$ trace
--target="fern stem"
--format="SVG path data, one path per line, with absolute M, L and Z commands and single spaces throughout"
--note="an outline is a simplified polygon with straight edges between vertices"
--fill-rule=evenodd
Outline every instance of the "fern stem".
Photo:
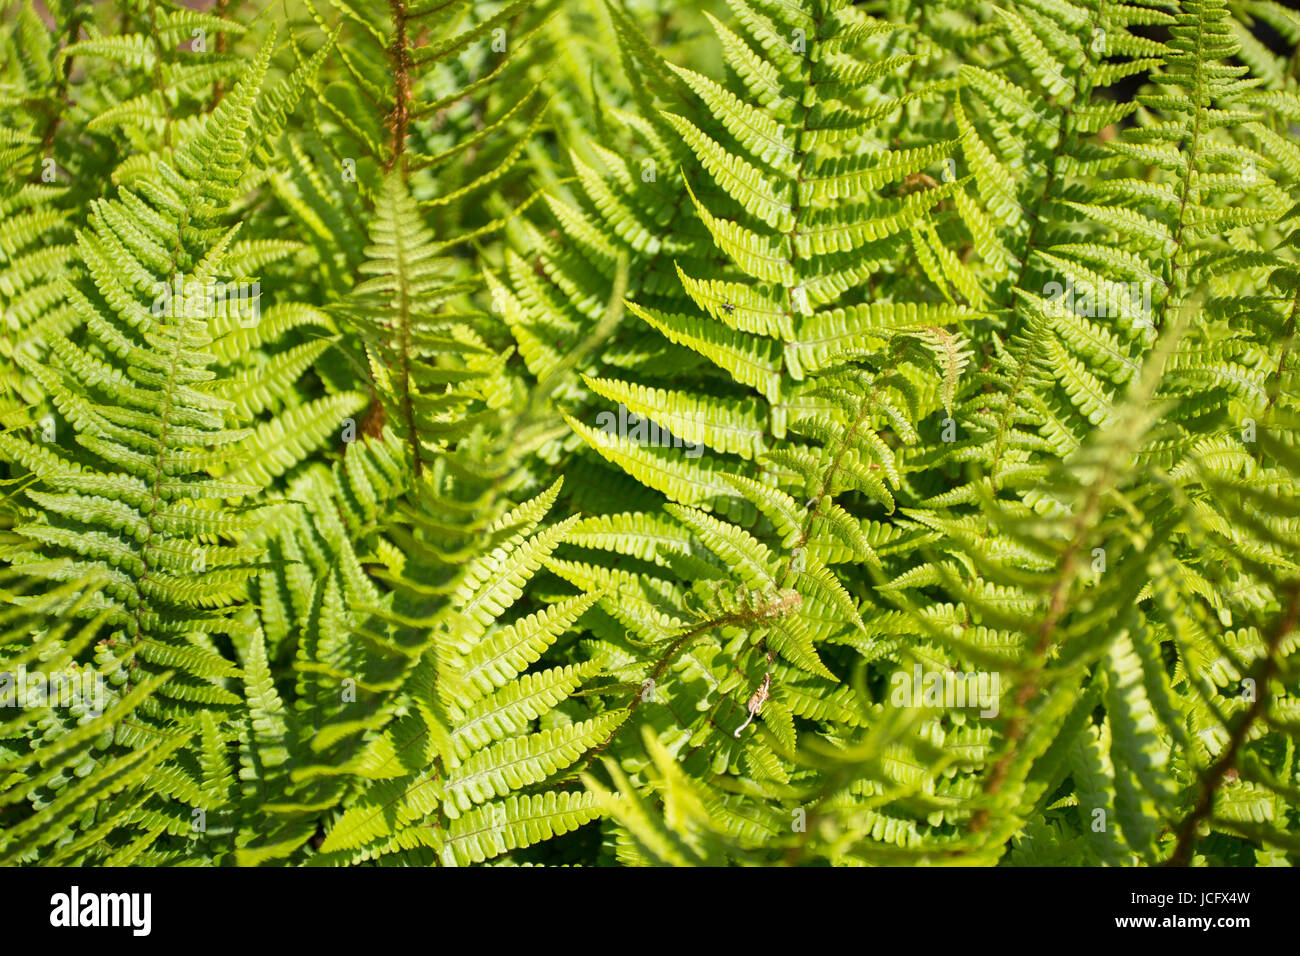
M 210 110 L 214 110 L 219 105 L 224 93 L 223 82 L 219 79 L 213 83 L 213 95 Z M 227 13 L 229 0 L 217 0 L 213 10 L 213 15 L 224 19 Z M 220 31 L 216 39 L 216 52 L 220 54 L 225 53 L 227 46 L 226 34 Z
M 53 104 L 37 153 L 37 170 L 33 172 L 32 182 L 40 180 L 40 161 L 52 150 L 63 115 L 62 106 L 69 105 L 67 96 L 72 68 L 73 57 L 66 57 L 58 77 L 53 97 Z M 75 7 L 67 24 L 64 46 L 74 43 L 81 27 L 81 21 Z
M 165 53 L 161 40 L 161 33 L 156 0 L 149 0 L 150 16 L 150 33 L 154 50 L 153 78 L 155 89 L 165 108 L 167 85 L 163 76 L 162 68 Z M 172 143 L 170 112 L 169 109 L 164 117 L 163 141 L 166 147 L 170 148 Z
M 1166 284 L 1166 295 L 1161 307 L 1161 323 L 1157 328 L 1162 327 L 1176 296 L 1180 296 L 1186 290 L 1179 290 L 1178 283 L 1180 260 L 1185 251 L 1183 238 L 1185 229 L 1187 207 L 1192 196 L 1192 180 L 1197 176 L 1196 161 L 1199 145 L 1202 116 L 1207 107 L 1204 86 L 1204 64 L 1205 8 L 1198 4 L 1195 61 L 1196 87 L 1194 93 L 1194 110 L 1193 127 L 1187 143 L 1186 155 L 1187 167 L 1181 186 L 1178 216 L 1173 238 L 1174 248 L 1169 257 L 1169 277 Z
M 1268 398 L 1265 408 L 1265 415 L 1272 409 L 1282 389 L 1287 371 L 1286 365 L 1293 349 L 1294 339 L 1297 329 L 1297 321 L 1300 317 L 1300 288 L 1298 288 L 1293 298 L 1288 319 L 1284 328 L 1277 368 L 1271 375 L 1269 384 L 1278 386 L 1268 388 Z
M 388 124 L 391 132 L 390 153 L 384 165 L 385 172 L 392 171 L 403 158 L 408 128 L 409 118 L 411 54 L 407 44 L 407 12 L 405 0 L 389 0 L 394 26 L 394 40 L 388 52 L 394 75 L 394 106 L 388 118 Z
M 1174 851 L 1164 866 L 1187 866 L 1191 863 L 1199 826 L 1212 815 L 1215 796 L 1228 771 L 1233 768 L 1252 728 L 1265 712 L 1272 698 L 1271 683 L 1278 672 L 1278 656 L 1283 641 L 1300 625 L 1300 580 L 1295 580 L 1289 586 L 1289 600 L 1285 612 L 1280 616 L 1265 645 L 1264 654 L 1253 675 L 1258 692 L 1250 706 L 1239 718 L 1230 732 L 1227 746 L 1200 781 L 1198 799 L 1193 809 L 1176 828 L 1177 840 Z
M 681 635 L 656 662 L 648 680 L 657 684 L 673 661 L 691 642 L 716 628 L 756 622 L 766 616 L 768 608 L 760 607 L 752 610 L 731 613 L 701 622 Z M 639 689 L 632 694 L 627 706 L 627 714 L 602 742 L 587 752 L 580 764 L 576 765 L 559 784 L 570 784 L 578 779 L 613 742 L 632 720 L 644 699 Z
M 1035 644 L 1030 655 L 1031 667 L 1017 692 L 1015 700 L 1017 710 L 1008 723 L 1006 734 L 1006 748 L 991 770 L 984 787 L 985 794 L 991 796 L 998 794 L 1006 780 L 1027 726 L 1026 706 L 1038 692 L 1054 632 L 1065 612 L 1067 599 L 1076 574 L 1079 557 L 1095 523 L 1096 510 L 1113 473 L 1114 461 L 1108 457 L 1101 473 L 1090 486 L 1085 504 L 1073 521 L 1073 532 L 1062 558 L 1060 568 L 1049 595 L 1047 612 L 1037 631 Z M 982 807 L 973 815 L 971 828 L 974 833 L 986 828 L 990 814 L 988 807 Z

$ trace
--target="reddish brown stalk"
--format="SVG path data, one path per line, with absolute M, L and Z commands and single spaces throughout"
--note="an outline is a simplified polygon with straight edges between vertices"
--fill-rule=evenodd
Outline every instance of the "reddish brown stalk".
M 224 93 L 223 83 L 218 79 L 214 84 L 211 110 L 215 110 L 219 104 Z M 227 11 L 228 0 L 217 0 L 213 11 L 214 15 L 224 19 Z M 215 49 L 218 54 L 224 53 L 227 48 L 226 37 L 224 33 L 218 33 Z
M 1074 580 L 1078 559 L 1094 521 L 1095 511 L 1100 501 L 1102 489 L 1109 480 L 1110 472 L 1108 468 L 1100 480 L 1093 484 L 1088 500 L 1075 521 L 1075 531 L 1062 559 L 1060 572 L 1052 590 L 1047 613 L 1037 631 L 1037 639 L 1030 659 L 1036 662 L 1020 687 L 1015 698 L 1017 712 L 1009 722 L 1006 736 L 1007 748 L 990 772 L 984 791 L 988 795 L 996 795 L 1004 784 L 1019 743 L 1025 733 L 1027 720 L 1025 709 L 1029 702 L 1037 693 L 1054 632 L 1065 612 L 1071 584 Z M 988 825 L 989 809 L 983 807 L 973 815 L 971 826 L 973 833 L 983 830 Z
M 1197 801 L 1192 811 L 1177 828 L 1175 849 L 1164 866 L 1190 866 L 1200 824 L 1212 815 L 1214 799 L 1220 785 L 1235 768 L 1239 753 L 1255 724 L 1264 713 L 1271 699 L 1270 684 L 1277 674 L 1279 649 L 1285 639 L 1300 624 L 1300 581 L 1292 583 L 1289 603 L 1266 643 L 1264 656 L 1252 675 L 1258 689 L 1255 699 L 1233 727 L 1226 747 L 1201 780 Z
M 66 57 L 57 83 L 49 117 L 42 135 L 41 144 L 37 155 L 39 160 L 47 156 L 52 149 L 62 117 L 61 106 L 67 104 L 67 94 L 72 66 L 72 57 Z M 75 42 L 80 29 L 80 21 L 75 15 L 70 18 L 64 43 L 65 47 Z M 32 180 L 39 181 L 41 173 L 40 162 Z
M 389 55 L 394 75 L 394 106 L 387 120 L 387 125 L 390 131 L 390 154 L 384 166 L 385 171 L 391 171 L 396 167 L 404 152 L 410 116 L 410 104 L 411 86 L 410 75 L 412 63 L 407 41 L 407 25 L 408 15 L 405 0 L 389 0 L 394 23 L 394 41 L 389 51 Z
M 798 602 L 792 603 L 790 599 L 779 598 L 750 610 L 730 613 L 702 622 L 681 635 L 657 661 L 649 679 L 652 686 L 658 683 L 677 656 L 693 641 L 713 629 L 758 621 L 775 616 L 781 616 L 798 608 Z M 565 784 L 577 779 L 581 773 L 587 770 L 629 724 L 640 705 L 646 699 L 638 688 L 628 702 L 627 711 L 623 719 L 598 746 L 587 752 L 581 764 L 560 783 Z M 769 667 L 773 658 L 769 651 Z

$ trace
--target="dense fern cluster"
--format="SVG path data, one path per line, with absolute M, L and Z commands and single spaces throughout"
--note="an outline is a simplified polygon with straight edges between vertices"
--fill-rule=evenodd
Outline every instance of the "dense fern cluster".
M 1300 16 L 1270 0 L 718 0 L 276 0 L 268 2 L 17 0 L 0 21 L 0 863 L 54 865 L 784 865 L 1292 865 L 1300 855 L 1300 35 Z

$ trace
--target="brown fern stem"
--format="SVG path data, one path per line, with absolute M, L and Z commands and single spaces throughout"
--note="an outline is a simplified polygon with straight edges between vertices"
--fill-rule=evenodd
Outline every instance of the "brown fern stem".
M 215 110 L 220 103 L 224 93 L 224 86 L 219 78 L 214 84 L 212 100 L 210 110 Z M 215 16 L 225 18 L 228 6 L 228 0 L 217 0 L 213 12 Z M 216 41 L 216 53 L 221 54 L 227 50 L 227 41 L 224 32 L 218 34 Z
M 394 106 L 387 119 L 387 125 L 390 132 L 390 146 L 389 155 L 384 165 L 385 172 L 392 171 L 403 157 L 410 118 L 411 78 L 412 61 L 407 39 L 408 11 L 404 0 L 389 0 L 394 24 L 394 41 L 388 52 L 394 75 Z
M 1267 639 L 1263 658 L 1252 671 L 1252 678 L 1258 691 L 1254 700 L 1246 711 L 1240 715 L 1230 733 L 1227 746 L 1201 779 L 1196 803 L 1192 811 L 1176 828 L 1176 846 L 1165 866 L 1187 866 L 1191 863 L 1200 824 L 1212 816 L 1215 796 L 1228 771 L 1235 768 L 1239 754 L 1256 722 L 1264 715 L 1272 697 L 1270 683 L 1277 674 L 1280 645 L 1300 622 L 1300 580 L 1291 582 L 1288 605 Z
M 53 146 L 63 115 L 62 106 L 68 104 L 67 95 L 72 67 L 72 57 L 66 57 L 58 78 L 50 111 L 37 153 L 38 169 L 34 172 L 32 181 L 40 181 L 40 160 L 49 154 Z M 64 44 L 65 47 L 75 42 L 81 26 L 80 20 L 75 14 L 69 18 Z
M 755 622 L 789 610 L 791 606 L 779 599 L 752 609 L 727 614 L 701 622 L 681 635 L 657 661 L 649 679 L 652 685 L 658 682 L 671 664 L 691 642 L 716 628 Z M 601 743 L 587 752 L 580 765 L 569 774 L 562 783 L 572 783 L 607 749 L 632 720 L 637 710 L 645 698 L 639 688 L 628 701 L 626 715 Z
M 1005 751 L 994 765 L 985 784 L 984 791 L 987 796 L 997 795 L 1004 784 L 1027 727 L 1026 706 L 1038 692 L 1054 633 L 1064 615 L 1071 585 L 1074 579 L 1079 558 L 1091 530 L 1095 525 L 1095 513 L 1111 474 L 1109 465 L 1092 485 L 1084 507 L 1075 518 L 1073 534 L 1062 558 L 1060 570 L 1050 593 L 1047 613 L 1038 628 L 1030 660 L 1034 662 L 1017 692 L 1015 700 L 1017 712 L 1008 722 Z M 985 806 L 972 815 L 971 832 L 979 832 L 987 828 L 990 812 Z

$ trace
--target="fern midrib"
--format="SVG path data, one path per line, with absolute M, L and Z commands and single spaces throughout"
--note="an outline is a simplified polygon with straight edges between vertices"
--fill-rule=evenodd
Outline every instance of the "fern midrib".
M 1043 221 L 1043 207 L 1050 197 L 1058 176 L 1060 163 L 1067 151 L 1077 150 L 1079 144 L 1074 104 L 1093 96 L 1092 69 L 1096 64 L 1093 58 L 1092 44 L 1086 42 L 1082 44 L 1084 52 L 1084 66 L 1074 74 L 1074 95 L 1070 102 L 1062 106 L 1056 145 L 1053 150 L 1043 187 L 1034 204 L 1031 223 L 1023 249 L 1020 268 L 1014 285 L 1010 291 L 1012 313 L 1008 331 L 1013 333 L 1018 330 L 1017 320 L 1020 314 L 1023 300 L 1014 294 L 1016 290 L 1024 290 L 1030 261 L 1033 255 L 1035 239 Z M 1090 25 L 1096 30 L 1105 0 L 1097 0 Z
M 60 107 L 68 105 L 67 97 L 74 57 L 64 57 L 63 67 L 58 76 L 52 98 L 53 105 L 36 155 L 38 159 L 50 156 L 64 112 Z M 75 42 L 81 25 L 74 8 L 66 27 L 66 36 L 63 49 Z M 40 174 L 34 170 L 31 182 L 40 181 Z
M 219 105 L 224 93 L 224 86 L 219 78 L 213 82 L 213 94 L 209 109 L 209 113 L 213 112 Z M 229 0 L 217 0 L 211 12 L 216 17 L 225 19 Z M 227 39 L 225 31 L 220 31 L 217 36 L 215 47 L 218 55 L 224 54 L 227 49 Z
M 1248 735 L 1273 699 L 1272 684 L 1279 671 L 1278 652 L 1287 635 L 1300 624 L 1300 580 L 1291 582 L 1289 601 L 1266 642 L 1262 659 L 1254 670 L 1255 684 L 1259 689 L 1253 701 L 1231 729 L 1227 743 L 1204 777 L 1200 778 L 1197 801 L 1192 810 L 1176 829 L 1176 846 L 1165 866 L 1187 866 L 1191 864 L 1201 822 L 1212 815 L 1215 798 L 1228 770 L 1236 766 L 1238 753 L 1247 741 Z
M 141 556 L 150 555 L 155 535 L 153 518 L 161 498 L 160 486 L 164 473 L 163 463 L 168 447 L 167 443 L 174 401 L 175 379 L 184 337 L 184 318 L 179 321 L 172 339 L 172 348 L 168 363 L 168 372 L 163 401 L 159 411 L 161 422 L 156 453 L 154 457 L 154 477 L 150 491 L 150 506 L 145 539 L 141 544 Z M 171 252 L 171 268 L 167 280 L 169 288 L 180 274 L 178 265 L 183 246 L 183 235 L 188 222 L 196 189 L 191 195 L 178 220 L 175 243 Z M 145 556 L 144 568 L 139 580 L 133 580 L 138 601 L 135 613 L 137 633 L 132 640 L 132 644 L 139 644 L 146 634 L 141 615 L 146 605 L 146 598 L 139 585 L 150 577 L 150 564 Z
M 800 195 L 808 158 L 805 141 L 811 107 L 795 98 L 798 121 L 794 147 L 797 160 L 791 197 L 792 226 L 783 237 L 788 252 L 787 261 L 791 267 L 794 284 L 785 287 L 786 315 L 793 325 L 796 314 L 802 316 L 803 312 L 796 307 L 794 291 L 796 287 L 802 288 L 806 308 L 812 308 L 807 301 L 807 288 L 797 266 L 801 260 L 797 242 L 803 223 L 803 208 Z M 805 42 L 805 49 L 800 61 L 803 69 L 802 89 L 816 87 L 812 77 L 813 64 L 812 53 L 821 37 L 824 20 L 824 11 L 820 2 L 811 17 L 814 25 L 812 42 Z M 787 343 L 783 341 L 778 372 L 781 382 L 788 382 Z M 769 430 L 774 438 L 778 430 L 776 424 L 777 408 L 773 407 L 769 413 Z M 784 423 L 779 430 L 784 433 Z M 781 394 L 784 405 L 784 389 Z
M 172 348 L 168 363 L 167 379 L 163 402 L 159 410 L 161 424 L 154 461 L 154 477 L 150 491 L 150 508 L 146 536 L 140 547 L 142 556 L 149 554 L 154 545 L 155 534 L 153 517 L 161 500 L 160 487 L 165 471 L 162 465 L 168 449 L 167 444 L 174 404 L 175 384 L 186 327 L 182 316 L 172 337 Z M 170 287 L 180 274 L 179 263 L 184 247 L 184 236 L 202 187 L 202 180 L 191 185 L 177 221 L 174 243 L 170 252 L 170 266 L 167 282 Z M 140 579 L 132 579 L 137 596 L 137 606 L 134 615 L 137 633 L 131 641 L 137 645 L 146 633 L 141 616 L 146 606 L 146 598 L 139 585 L 150 577 L 150 567 L 146 558 Z
M 399 357 L 400 378 L 399 383 L 403 416 L 408 433 L 407 439 L 411 452 L 414 475 L 417 481 L 421 478 L 424 469 L 412 391 L 410 354 L 412 346 L 411 319 L 411 297 L 406 274 L 405 237 L 395 210 L 394 223 L 395 267 L 394 274 L 397 287 L 397 305 L 400 340 Z
M 163 128 L 163 142 L 165 147 L 170 149 L 172 142 L 172 127 L 170 111 L 165 109 L 167 98 L 167 85 L 163 76 L 164 50 L 162 45 L 157 6 L 157 0 L 149 0 L 151 35 L 154 51 L 153 80 L 156 92 L 160 100 L 164 105 Z
M 1084 42 L 1084 66 L 1075 75 L 1075 93 L 1071 103 L 1064 106 L 1056 145 L 1043 189 L 1034 207 L 1034 220 L 1026 240 L 1021 266 L 1012 294 L 1013 300 L 1010 326 L 1013 333 L 1018 329 L 1017 321 L 1024 299 L 1015 295 L 1015 290 L 1025 291 L 1024 284 L 1036 234 L 1041 222 L 1041 206 L 1050 196 L 1058 174 L 1060 161 L 1066 150 L 1067 142 L 1072 152 L 1078 148 L 1078 131 L 1075 123 L 1076 113 L 1072 104 L 1092 97 L 1093 44 Z M 1027 340 L 1019 357 L 1013 387 L 1006 396 L 999 420 L 992 463 L 988 472 L 990 488 L 995 492 L 1001 488 L 998 472 L 1007 444 L 1011 421 L 1017 406 L 1016 400 L 1028 376 L 1029 369 L 1036 355 L 1039 337 L 1052 334 L 1044 324 L 1039 324 L 1035 335 Z M 1106 0 L 1097 0 L 1090 25 L 1096 31 Z M 971 625 L 969 609 L 963 601 L 963 631 Z M 987 522 L 979 537 L 981 543 L 986 542 L 992 528 Z M 972 572 L 972 587 L 984 578 L 976 567 Z
M 796 97 L 798 123 L 794 147 L 797 161 L 791 193 L 791 227 L 782 235 L 787 251 L 787 261 L 791 267 L 794 284 L 785 287 L 786 315 L 793 325 L 796 313 L 802 317 L 803 311 L 797 308 L 794 292 L 796 287 L 802 288 L 806 308 L 812 308 L 807 301 L 807 290 L 798 268 L 801 258 L 797 242 L 803 223 L 803 207 L 800 194 L 808 159 L 805 141 L 811 108 Z M 817 50 L 824 24 L 824 9 L 819 3 L 811 17 L 813 23 L 812 42 L 806 43 L 801 60 L 803 89 L 815 87 L 812 75 L 813 66 L 812 51 Z M 826 494 L 852 435 L 869 411 L 869 402 L 864 402 L 864 406 L 826 474 L 818 499 Z M 778 373 L 782 382 L 790 380 L 785 346 L 791 344 L 783 341 Z M 800 546 L 807 544 L 816 516 L 810 512 L 801 531 Z M 777 405 L 769 410 L 769 432 L 776 438 Z M 765 636 L 752 650 L 771 658 Z M 792 572 L 791 564 L 787 562 L 778 586 L 782 586 Z M 608 746 L 622 725 L 594 753 Z M 655 674 L 656 681 L 667 663 L 662 661 Z M 636 695 L 630 711 L 640 704 L 640 696 Z
M 388 53 L 394 73 L 394 106 L 389 118 L 391 130 L 390 155 L 383 166 L 386 172 L 392 171 L 399 161 L 403 162 L 409 121 L 410 81 L 411 57 L 406 35 L 407 13 L 405 0 L 390 0 L 390 8 L 394 25 L 394 41 Z
M 1038 685 L 1046 665 L 1046 657 L 1055 631 L 1066 610 L 1066 602 L 1075 578 L 1078 560 L 1090 532 L 1094 530 L 1096 511 L 1118 465 L 1113 456 L 1106 456 L 1100 472 L 1089 486 L 1085 503 L 1073 520 L 1073 533 L 1061 560 L 1060 568 L 1048 595 L 1047 612 L 1037 631 L 1035 644 L 1028 658 L 1031 668 L 1025 675 L 1015 699 L 1017 711 L 1009 720 L 1005 738 L 1007 746 L 1002 755 L 995 763 L 984 785 L 984 792 L 990 796 L 999 793 L 1006 780 L 1029 718 L 1024 709 L 1038 690 Z M 990 810 L 981 807 L 972 818 L 972 831 L 981 832 L 987 825 Z
M 680 189 L 676 195 L 671 213 L 663 228 L 664 234 L 670 234 L 673 225 L 687 207 L 689 200 L 688 190 Z M 571 363 L 572 367 L 576 367 L 588 353 L 597 347 L 601 340 L 597 333 L 585 340 L 571 353 L 578 356 L 577 360 Z M 659 248 L 646 260 L 644 269 L 637 269 L 649 276 L 665 255 L 664 244 L 661 243 Z M 563 466 L 581 453 L 580 447 L 565 451 L 556 466 L 563 472 Z M 541 391 L 543 384 L 549 384 L 549 380 L 553 375 L 553 369 L 544 380 L 539 380 L 534 390 L 535 395 Z M 608 363 L 602 362 L 602 378 L 610 368 Z M 558 381 L 549 387 L 548 391 L 552 391 L 562 383 Z M 618 288 L 618 273 L 616 269 L 616 280 L 613 288 Z M 525 425 L 531 424 L 531 416 L 524 420 Z M 555 287 L 563 296 L 563 291 L 556 283 Z M 529 406 L 534 401 L 530 396 Z M 540 190 L 536 195 L 542 195 Z M 627 298 L 631 300 L 630 293 Z
M 1164 325 L 1172 306 L 1180 304 L 1186 296 L 1186 289 L 1181 288 L 1178 281 L 1185 249 L 1184 238 L 1186 213 L 1192 193 L 1192 180 L 1199 175 L 1195 167 L 1199 144 L 1203 112 L 1209 108 L 1206 98 L 1203 55 L 1205 31 L 1205 5 L 1198 5 L 1194 75 L 1195 79 L 1193 127 L 1186 148 L 1187 171 L 1182 181 L 1178 218 L 1173 238 L 1174 248 L 1170 257 L 1170 269 L 1165 298 L 1162 304 L 1160 328 Z
M 656 662 L 648 680 L 657 685 L 672 662 L 696 639 L 717 627 L 731 626 L 762 619 L 761 611 L 729 613 L 700 623 L 683 633 Z M 557 785 L 563 787 L 577 782 L 580 777 L 611 744 L 633 719 L 644 698 L 639 687 L 631 695 L 628 701 L 624 718 L 610 731 L 605 740 L 587 752 L 581 762 L 566 774 Z
M 1265 410 L 1266 415 L 1270 412 L 1280 395 L 1287 371 L 1286 364 L 1293 348 L 1292 341 L 1297 329 L 1297 321 L 1300 317 L 1300 286 L 1299 284 L 1292 300 L 1290 313 L 1283 332 L 1281 350 L 1276 370 L 1270 375 L 1270 379 L 1276 381 L 1279 387 L 1275 389 L 1270 388 Z

